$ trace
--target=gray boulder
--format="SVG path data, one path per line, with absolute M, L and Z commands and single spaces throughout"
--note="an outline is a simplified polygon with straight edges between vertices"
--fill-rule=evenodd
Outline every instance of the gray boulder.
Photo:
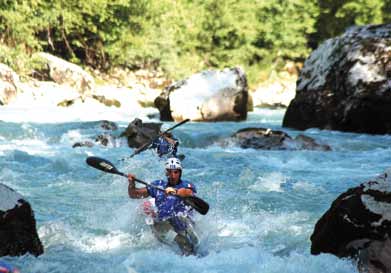
M 105 120 L 101 121 L 98 130 L 102 132 L 93 138 L 77 142 L 72 145 L 73 148 L 82 147 L 92 147 L 96 144 L 107 147 L 108 146 L 117 146 L 123 144 L 120 138 L 126 138 L 127 143 L 130 148 L 138 148 L 144 144 L 154 139 L 159 134 L 162 123 L 143 123 L 141 119 L 135 118 L 122 133 L 114 133 L 119 129 L 116 123 Z
M 349 190 L 337 197 L 329 209 L 318 221 L 311 236 L 311 253 L 315 255 L 322 253 L 330 253 L 340 257 L 351 257 L 359 259 L 359 268 L 361 272 L 378 273 L 382 273 L 391 272 L 391 243 L 390 239 L 391 231 L 391 169 L 387 169 L 385 173 L 369 181 Z
M 79 91 L 80 95 L 83 97 L 94 94 L 95 82 L 92 76 L 80 67 L 74 64 L 52 55 L 48 53 L 41 52 L 36 54 L 48 65 L 50 78 L 55 82 L 59 84 L 65 84 L 74 88 Z
M 248 106 L 248 89 L 246 76 L 242 70 L 238 68 L 226 69 L 220 71 L 205 71 L 194 75 L 184 80 L 175 83 L 167 87 L 155 100 L 155 106 L 159 109 L 160 115 L 160 119 L 164 121 L 181 121 L 185 119 L 189 119 L 195 121 L 236 121 L 245 120 L 247 116 Z
M 131 148 L 137 148 L 150 141 L 156 137 L 160 132 L 160 129 L 162 125 L 162 123 L 143 123 L 141 119 L 136 118 L 135 120 L 134 120 L 130 123 L 125 131 L 121 133 L 120 137 L 125 137 L 127 138 L 128 146 Z
M 343 35 L 326 41 L 317 48 L 306 61 L 297 81 L 296 96 L 291 102 L 285 114 L 283 121 L 283 126 L 302 130 L 313 127 L 335 130 L 376 134 L 391 133 L 391 83 L 390 79 L 391 69 L 390 47 L 391 39 L 391 24 L 385 25 L 372 25 L 350 28 Z
M 34 256 L 38 256 L 42 254 L 44 250 L 36 229 L 36 223 L 33 212 L 29 203 L 21 195 L 5 185 L 0 183 L 0 242 L 1 240 L 0 249 L 0 256 L 17 256 L 29 253 L 33 254 Z
M 310 150 L 316 150 L 327 151 L 331 150 L 330 146 L 324 144 L 320 144 L 316 142 L 313 138 L 307 136 L 301 135 L 296 136 L 298 137 L 293 138 L 284 132 L 276 130 L 272 130 L 268 128 L 245 128 L 239 130 L 233 134 L 231 138 L 234 142 L 239 144 L 241 148 L 265 149 L 266 150 L 303 150 L 301 149 Z

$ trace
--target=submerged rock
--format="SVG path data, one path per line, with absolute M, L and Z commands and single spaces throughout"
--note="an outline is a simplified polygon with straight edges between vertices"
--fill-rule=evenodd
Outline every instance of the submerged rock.
M 72 145 L 72 148 L 83 147 L 93 147 L 94 145 L 95 144 L 91 141 L 79 141 L 81 142 L 77 142 Z
M 268 150 L 286 150 L 284 149 L 293 150 L 305 149 L 312 150 L 319 150 L 326 151 L 331 150 L 330 146 L 323 144 L 318 144 L 313 138 L 303 135 L 299 135 L 295 138 L 290 137 L 289 135 L 284 132 L 276 130 L 272 130 L 268 128 L 245 128 L 235 132 L 232 136 L 233 141 L 239 144 L 241 148 L 265 149 Z
M 36 256 L 43 254 L 44 249 L 37 233 L 36 227 L 36 223 L 33 212 L 29 203 L 21 195 L 5 185 L 0 183 L 0 256 L 16 256 L 23 255 L 27 253 L 30 253 Z
M 104 121 L 101 121 L 100 127 L 105 130 L 109 130 L 114 131 L 118 129 L 118 125 L 114 122 L 106 120 L 102 120 Z
M 328 211 L 319 219 L 311 236 L 311 253 L 316 255 L 322 253 L 330 253 L 340 257 L 351 257 L 358 258 L 360 271 L 374 273 L 391 272 L 391 243 L 390 239 L 391 231 L 391 168 L 383 174 L 374 179 L 364 183 L 357 187 L 348 190 L 339 196 L 332 204 Z
M 350 28 L 343 35 L 326 41 L 317 48 L 306 61 L 297 81 L 296 96 L 291 102 L 285 114 L 283 121 L 283 126 L 302 130 L 314 127 L 326 129 L 377 134 L 391 133 L 391 83 L 390 79 L 391 69 L 391 46 L 391 24 L 385 25 L 370 25 Z
M 118 126 L 116 123 L 106 120 L 102 120 L 99 125 L 99 128 L 104 130 L 102 133 L 97 135 L 93 140 L 91 139 L 77 142 L 72 145 L 72 148 L 83 147 L 92 147 L 96 144 L 98 144 L 104 146 L 108 146 L 110 145 L 115 146 L 115 142 L 117 137 L 113 135 L 114 131 L 118 130 Z

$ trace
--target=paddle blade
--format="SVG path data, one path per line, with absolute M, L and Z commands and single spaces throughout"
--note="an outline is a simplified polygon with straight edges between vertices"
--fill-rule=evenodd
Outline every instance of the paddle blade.
M 110 173 L 122 175 L 124 175 L 123 173 L 119 172 L 116 168 L 110 161 L 98 157 L 90 156 L 92 157 L 87 157 L 86 162 L 90 166 L 105 172 Z
M 209 204 L 203 200 L 195 196 L 186 196 L 188 197 L 183 197 L 183 201 L 188 205 L 192 207 L 201 214 L 204 215 L 206 215 L 209 209 Z

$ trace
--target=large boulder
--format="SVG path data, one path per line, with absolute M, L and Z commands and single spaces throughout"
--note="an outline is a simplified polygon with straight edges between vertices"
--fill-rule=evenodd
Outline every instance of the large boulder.
M 93 94 L 95 87 L 95 82 L 92 76 L 80 67 L 74 64 L 52 55 L 48 53 L 41 52 L 36 54 L 41 58 L 48 64 L 49 70 L 50 78 L 55 82 L 59 84 L 66 84 L 75 89 L 79 92 L 81 96 L 88 96 Z
M 391 24 L 385 25 L 373 25 L 349 28 L 343 35 L 326 41 L 317 48 L 306 61 L 297 81 L 296 96 L 291 102 L 285 114 L 283 121 L 283 126 L 304 130 L 313 127 L 335 130 L 379 134 L 391 133 L 391 86 L 389 78 L 391 71 L 391 46 Z
M 136 118 L 136 119 L 131 122 L 128 126 L 125 131 L 121 133 L 121 137 L 125 137 L 127 138 L 128 146 L 131 148 L 137 148 L 150 141 L 156 137 L 160 133 L 160 129 L 162 125 L 162 123 L 143 123 L 141 119 Z
M 303 135 L 299 135 L 293 138 L 284 132 L 276 130 L 272 130 L 268 128 L 244 128 L 239 130 L 231 136 L 231 140 L 238 144 L 242 148 L 248 148 L 270 150 L 316 150 L 327 151 L 331 150 L 330 146 L 324 144 L 320 144 L 316 142 L 313 138 Z
M 19 77 L 11 68 L 4 64 L 0 64 L 0 105 L 4 105 L 8 104 L 16 98 L 18 91 L 18 85 L 20 81 Z
M 374 273 L 391 272 L 391 243 L 390 239 L 391 231 L 391 167 L 383 174 L 354 188 L 348 190 L 337 198 L 332 204 L 328 211 L 319 219 L 311 236 L 311 253 L 316 255 L 322 253 L 330 253 L 340 257 L 355 257 L 359 259 L 360 271 L 365 272 Z
M 246 76 L 242 70 L 238 68 L 226 69 L 220 71 L 205 71 L 194 75 L 184 80 L 175 83 L 167 87 L 155 100 L 155 106 L 160 110 L 160 119 L 167 121 L 180 121 L 185 119 L 189 119 L 195 121 L 236 121 L 245 120 L 247 116 L 248 106 L 248 89 Z
M 21 195 L 5 185 L 0 183 L 0 242 L 1 240 L 0 249 L 0 256 L 17 256 L 26 254 L 28 252 L 36 256 L 43 254 L 43 247 L 36 230 L 36 223 L 33 212 L 29 203 Z
M 73 148 L 84 147 L 92 147 L 96 144 L 103 146 L 109 146 L 113 147 L 115 146 L 122 145 L 123 143 L 120 138 L 126 138 L 127 143 L 130 148 L 138 148 L 156 138 L 160 132 L 161 127 L 163 123 L 144 123 L 140 118 L 135 118 L 128 126 L 125 130 L 120 133 L 116 133 L 118 126 L 113 122 L 105 120 L 101 121 L 99 125 L 100 129 L 97 129 L 101 132 L 92 138 L 76 142 L 72 146 Z

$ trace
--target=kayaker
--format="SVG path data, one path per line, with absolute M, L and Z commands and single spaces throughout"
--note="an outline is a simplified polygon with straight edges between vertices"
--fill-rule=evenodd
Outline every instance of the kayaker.
M 179 142 L 170 132 L 165 132 L 167 133 L 160 134 L 159 137 L 155 138 L 153 142 L 152 143 L 151 148 L 156 150 L 156 152 L 160 158 L 161 156 L 167 155 L 170 157 L 177 157 L 176 155 Z
M 20 271 L 15 267 L 9 264 L 4 261 L 1 261 L 0 259 L 0 273 L 20 273 Z
M 152 229 L 157 238 L 162 242 L 170 244 L 175 243 L 184 255 L 194 254 L 199 243 L 198 237 L 194 230 L 194 222 L 192 218 L 192 208 L 186 205 L 178 196 L 184 197 L 193 195 L 197 192 L 194 184 L 182 179 L 182 166 L 181 161 L 177 158 L 172 157 L 167 159 L 165 163 L 165 168 L 167 180 L 154 180 L 151 184 L 165 189 L 165 191 L 161 191 L 149 186 L 138 188 L 135 187 L 135 174 L 128 173 L 128 193 L 130 198 L 139 199 L 153 196 L 157 210 L 156 216 L 153 219 Z

